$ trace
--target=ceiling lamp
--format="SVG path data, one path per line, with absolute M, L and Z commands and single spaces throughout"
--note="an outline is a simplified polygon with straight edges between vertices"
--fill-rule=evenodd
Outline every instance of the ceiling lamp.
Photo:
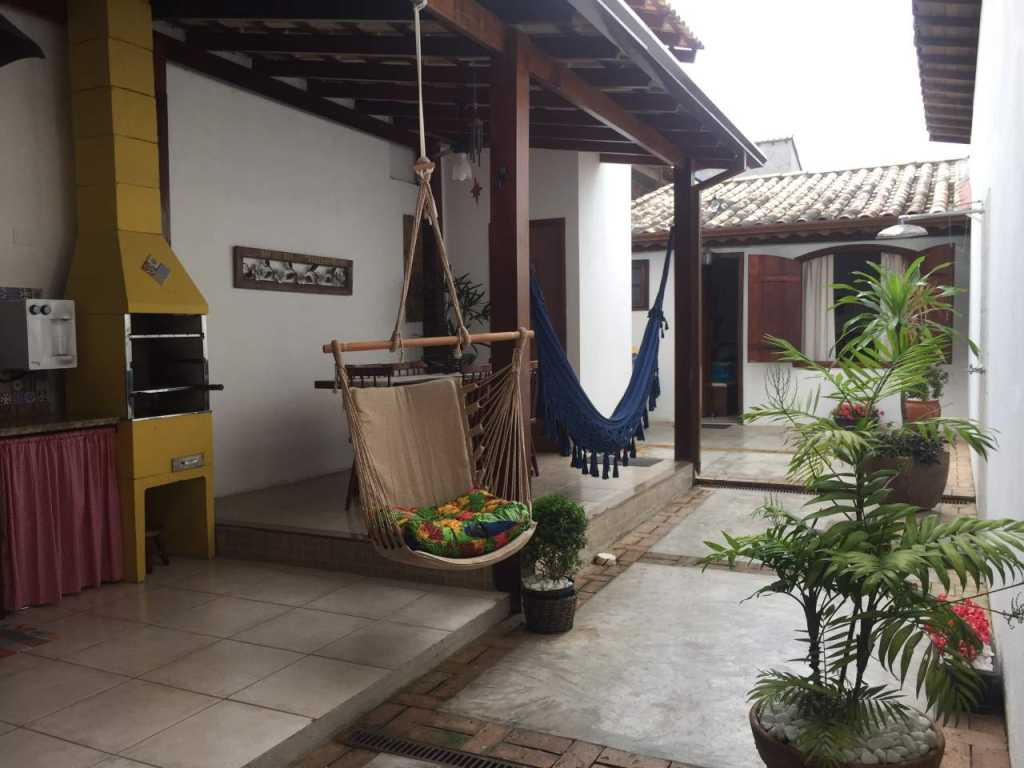
M 25 58 L 45 58 L 43 51 L 35 42 L 17 28 L 4 16 L 0 15 L 0 66 Z
M 910 238 L 928 236 L 928 230 L 919 225 L 908 223 L 908 216 L 899 216 L 899 223 L 885 228 L 876 234 L 876 239 L 895 239 Z
M 473 172 L 467 152 L 456 152 L 452 154 L 451 177 L 453 181 L 459 182 L 468 181 L 473 177 Z

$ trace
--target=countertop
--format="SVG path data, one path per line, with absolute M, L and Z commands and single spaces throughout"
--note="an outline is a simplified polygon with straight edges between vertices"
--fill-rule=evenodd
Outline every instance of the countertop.
M 66 431 L 85 429 L 115 425 L 119 422 L 119 417 L 104 417 L 102 418 L 78 419 L 63 420 L 51 422 L 19 425 L 15 426 L 0 427 L 0 439 Z

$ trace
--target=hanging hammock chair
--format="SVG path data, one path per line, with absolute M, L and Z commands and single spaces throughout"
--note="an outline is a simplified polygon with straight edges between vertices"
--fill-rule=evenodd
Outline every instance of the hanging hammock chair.
M 332 341 L 322 349 L 334 357 L 336 389 L 340 392 L 347 417 L 369 538 L 380 555 L 405 564 L 442 570 L 470 570 L 485 567 L 512 556 L 526 545 L 534 533 L 525 425 L 521 389 L 532 331 L 522 328 L 517 331 L 471 335 L 465 326 L 429 180 L 435 166 L 426 156 L 422 103 L 422 64 L 419 13 L 425 3 L 413 4 L 419 93 L 420 156 L 414 166 L 419 187 L 410 240 L 405 258 L 404 277 L 395 325 L 390 340 L 354 342 Z M 480 343 L 515 342 L 512 362 L 479 383 L 463 385 L 453 376 L 405 386 L 369 388 L 351 386 L 343 359 L 344 352 L 451 346 L 457 359 L 469 345 Z M 457 336 L 403 339 L 401 335 L 418 237 L 424 215 L 431 224 L 446 285 L 452 300 Z M 474 532 L 473 540 L 456 545 L 461 556 L 440 555 L 427 550 L 415 534 L 442 535 L 456 528 Z M 454 516 L 425 518 L 437 511 Z

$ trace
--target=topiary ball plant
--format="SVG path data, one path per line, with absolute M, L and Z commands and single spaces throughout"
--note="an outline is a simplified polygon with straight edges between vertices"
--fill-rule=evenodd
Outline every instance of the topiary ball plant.
M 541 591 L 559 589 L 570 586 L 572 578 L 582 565 L 580 553 L 586 545 L 587 518 L 582 506 L 563 496 L 551 493 L 535 500 L 533 507 L 533 518 L 537 525 L 534 535 L 522 552 L 524 572 L 524 583 L 528 588 Z

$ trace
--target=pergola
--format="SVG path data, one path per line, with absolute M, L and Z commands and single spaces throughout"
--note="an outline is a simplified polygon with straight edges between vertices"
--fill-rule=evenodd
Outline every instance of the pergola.
M 506 329 L 529 325 L 529 148 L 596 152 L 606 162 L 669 166 L 674 169 L 677 250 L 675 335 L 677 396 L 676 457 L 699 464 L 700 406 L 700 303 L 699 190 L 764 161 L 762 156 L 685 74 L 680 62 L 691 61 L 702 45 L 663 0 L 429 0 L 423 22 L 424 98 L 428 134 L 433 146 L 460 140 L 475 114 L 484 121 L 485 142 L 492 153 L 490 275 L 493 328 Z M 344 125 L 413 148 L 417 146 L 415 58 L 411 0 L 152 0 L 157 56 Z M 702 169 L 720 169 L 700 185 L 693 174 Z

